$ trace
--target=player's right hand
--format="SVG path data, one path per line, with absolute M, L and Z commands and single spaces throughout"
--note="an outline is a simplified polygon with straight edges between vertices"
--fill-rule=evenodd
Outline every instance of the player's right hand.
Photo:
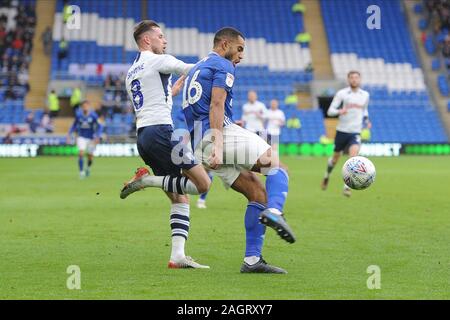
M 223 165 L 223 152 L 222 147 L 221 147 L 214 145 L 213 145 L 211 154 L 209 158 L 208 159 L 209 167 L 212 169 L 218 169 L 218 168 L 222 163 Z
M 72 144 L 72 140 L 70 136 L 67 136 L 66 139 L 66 144 L 68 145 Z

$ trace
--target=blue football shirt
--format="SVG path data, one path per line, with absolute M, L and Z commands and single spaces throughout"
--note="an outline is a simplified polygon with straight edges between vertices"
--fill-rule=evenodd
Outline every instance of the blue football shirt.
M 100 138 L 102 131 L 102 125 L 98 121 L 98 117 L 95 112 L 91 111 L 86 115 L 80 110 L 76 115 L 76 117 L 72 126 L 70 129 L 69 134 L 76 132 L 78 136 L 82 137 L 93 140 L 94 136 Z
M 227 94 L 224 111 L 224 126 L 233 123 L 232 102 L 233 95 L 232 90 L 234 82 L 235 67 L 232 62 L 220 56 L 217 53 L 213 52 L 206 57 L 198 62 L 191 70 L 187 76 L 183 92 L 183 109 L 185 116 L 187 127 L 190 132 L 194 147 L 196 146 L 200 139 L 210 127 L 209 117 L 212 91 L 213 87 L 225 88 Z M 194 137 L 194 129 L 200 131 L 202 136 Z M 193 139 L 197 138 L 197 142 Z

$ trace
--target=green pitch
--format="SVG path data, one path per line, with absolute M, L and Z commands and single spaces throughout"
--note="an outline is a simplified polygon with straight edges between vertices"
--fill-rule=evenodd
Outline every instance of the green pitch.
M 340 162 L 332 177 L 329 190 L 323 193 L 319 187 L 325 167 L 325 158 L 284 158 L 290 169 L 290 191 L 285 211 L 289 223 L 296 233 L 298 241 L 291 246 L 278 238 L 273 230 L 268 229 L 263 254 L 267 261 L 287 269 L 288 275 L 241 275 L 239 271 L 243 256 L 245 239 L 243 219 L 246 202 L 242 196 L 232 191 L 226 192 L 219 180 L 215 180 L 207 202 L 208 210 L 191 209 L 191 235 L 187 244 L 187 253 L 202 263 L 210 265 L 211 270 L 168 270 L 167 266 L 170 250 L 169 204 L 163 193 L 155 188 L 132 195 L 126 200 L 118 199 L 121 185 L 141 163 L 139 159 L 95 159 L 91 178 L 79 181 L 76 158 L 0 159 L 0 299 L 11 299 L 393 299 L 450 299 L 450 157 L 408 157 L 397 158 L 372 158 L 378 173 L 376 183 L 366 191 L 354 191 L 351 200 L 341 196 Z M 81 271 L 81 290 L 69 290 L 66 286 L 69 265 L 78 265 Z M 367 268 L 372 265 L 380 266 L 381 274 L 381 289 L 369 290 L 367 286 Z

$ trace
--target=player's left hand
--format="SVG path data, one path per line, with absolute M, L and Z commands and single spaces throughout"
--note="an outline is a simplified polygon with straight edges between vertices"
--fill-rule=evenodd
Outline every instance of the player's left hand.
M 94 142 L 96 145 L 100 143 L 100 138 L 96 138 L 95 137 Z
M 372 125 L 370 121 L 367 121 L 366 127 L 368 128 L 366 129 L 371 129 L 372 127 Z

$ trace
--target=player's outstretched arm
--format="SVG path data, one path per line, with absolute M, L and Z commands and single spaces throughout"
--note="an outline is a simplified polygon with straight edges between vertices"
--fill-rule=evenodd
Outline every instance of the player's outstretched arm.
M 189 72 L 194 66 L 194 64 L 187 64 L 182 61 L 177 59 L 174 57 L 170 55 L 164 54 L 165 55 L 161 55 L 161 59 L 157 65 L 156 67 L 158 71 L 164 74 L 168 74 L 187 75 Z

